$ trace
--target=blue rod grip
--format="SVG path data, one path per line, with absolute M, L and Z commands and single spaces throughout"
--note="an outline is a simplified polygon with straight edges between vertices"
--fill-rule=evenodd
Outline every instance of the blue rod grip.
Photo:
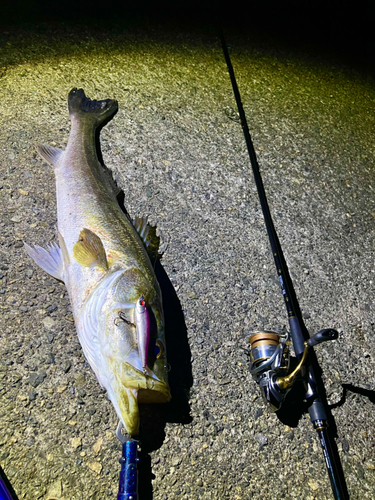
M 119 484 L 119 489 L 117 497 L 117 500 L 137 500 L 138 481 L 137 468 L 137 464 L 139 460 L 137 456 L 137 440 L 128 440 L 123 443 L 122 450 L 122 457 L 119 461 L 121 465 Z
M 6 479 L 5 481 L 0 473 L 0 500 L 13 500 L 14 497 L 13 496 L 10 492 L 7 486 L 6 481 Z M 0 472 L 2 472 L 1 466 L 0 468 Z
M 9 492 L 9 491 L 2 480 L 0 480 L 0 500 L 12 500 L 12 498 Z

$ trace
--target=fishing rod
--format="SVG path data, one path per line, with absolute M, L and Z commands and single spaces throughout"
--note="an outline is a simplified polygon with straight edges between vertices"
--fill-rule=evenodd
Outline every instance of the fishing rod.
M 138 472 L 137 465 L 139 461 L 138 452 L 138 447 L 139 441 L 130 437 L 126 436 L 122 433 L 122 424 L 120 422 L 117 428 L 116 435 L 122 444 L 122 456 L 119 462 L 121 465 L 119 480 L 119 488 L 117 498 L 117 500 L 138 500 Z
M 229 53 L 222 29 L 219 29 L 219 36 L 231 81 L 256 185 L 275 264 L 283 295 L 288 317 L 290 332 L 284 335 L 274 332 L 266 331 L 254 332 L 249 335 L 250 351 L 250 373 L 259 385 L 263 398 L 274 412 L 280 409 L 288 393 L 295 383 L 299 381 L 303 381 L 305 392 L 305 397 L 311 421 L 318 434 L 333 493 L 335 500 L 343 500 L 349 498 L 347 489 L 337 449 L 330 440 L 326 408 L 318 392 L 318 385 L 322 386 L 322 381 L 317 379 L 313 364 L 313 347 L 325 341 L 338 339 L 338 331 L 331 329 L 323 329 L 310 338 L 303 322 L 299 306 L 277 234 L 272 219 L 259 167 L 247 122 Z M 288 343 L 291 337 L 298 364 L 291 372 Z
M 0 500 L 18 500 L 18 498 L 11 485 L 1 466 L 0 467 Z

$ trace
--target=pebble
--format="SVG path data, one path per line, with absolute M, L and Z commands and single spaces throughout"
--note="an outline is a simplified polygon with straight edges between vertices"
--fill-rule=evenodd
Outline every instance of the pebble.
M 50 351 L 47 355 L 47 359 L 45 361 L 46 364 L 54 364 L 55 362 L 55 357 L 53 353 L 51 352 Z
M 59 500 L 61 497 L 63 489 L 62 485 L 62 481 L 59 479 L 54 482 L 48 486 L 47 493 L 45 497 L 44 496 L 44 500 Z
M 44 318 L 43 318 L 42 322 L 44 326 L 47 330 L 50 330 L 55 324 L 55 320 L 49 316 L 48 316 Z
M 35 400 L 37 395 L 38 395 L 38 392 L 34 391 L 31 391 L 28 393 L 29 401 L 33 401 Z
M 172 466 L 176 467 L 180 465 L 182 461 L 182 458 L 178 456 L 174 456 L 176 457 L 173 457 L 172 462 L 171 460 Z
M 92 447 L 93 450 L 96 455 L 99 454 L 101 448 L 103 443 L 103 439 L 101 436 Z
M 256 433 L 254 437 L 255 439 L 259 444 L 259 448 L 260 450 L 269 443 L 267 437 L 260 433 Z
M 308 483 L 310 487 L 313 491 L 317 491 L 319 488 L 319 484 L 315 481 L 311 479 L 307 481 L 309 482 Z
M 71 362 L 67 360 L 63 363 L 62 363 L 61 367 L 66 374 L 70 369 L 71 367 Z
M 343 439 L 342 442 L 342 448 L 345 453 L 347 453 L 349 450 L 349 442 L 345 439 Z
M 72 447 L 74 450 L 82 446 L 82 439 L 80 437 L 76 437 L 71 439 L 71 443 Z
M 93 471 L 97 474 L 100 475 L 101 472 L 103 467 L 102 466 L 99 462 L 91 462 L 87 463 L 88 468 Z
M 76 387 L 83 387 L 85 384 L 85 378 L 84 374 L 80 374 L 76 377 L 75 382 Z
M 357 474 L 359 478 L 364 479 L 365 479 L 365 472 L 363 466 L 361 464 L 357 464 L 356 469 L 357 467 Z
M 29 378 L 28 382 L 35 388 L 39 386 L 44 380 L 47 376 L 47 372 L 43 371 L 39 373 L 32 373 Z
M 256 420 L 263 415 L 264 411 L 262 408 L 258 408 L 255 413 L 254 416 L 254 420 Z

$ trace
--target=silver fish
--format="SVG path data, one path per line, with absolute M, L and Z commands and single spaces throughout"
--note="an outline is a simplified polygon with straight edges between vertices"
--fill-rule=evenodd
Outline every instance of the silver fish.
M 101 385 L 105 388 L 121 422 L 129 435 L 136 435 L 139 429 L 139 403 L 167 402 L 171 398 L 167 378 L 167 367 L 164 332 L 164 323 L 161 293 L 152 265 L 144 244 L 152 241 L 150 227 L 141 219 L 137 219 L 136 225 L 144 241 L 140 237 L 134 226 L 121 210 L 111 183 L 105 170 L 98 160 L 95 139 L 96 129 L 110 120 L 118 110 L 118 103 L 113 100 L 94 101 L 86 97 L 83 90 L 73 89 L 69 94 L 68 101 L 71 124 L 71 131 L 65 151 L 49 146 L 40 146 L 37 151 L 53 166 L 56 180 L 58 231 L 59 247 L 56 243 L 45 248 L 25 245 L 27 253 L 43 269 L 55 278 L 64 282 L 69 294 L 78 336 L 85 355 Z

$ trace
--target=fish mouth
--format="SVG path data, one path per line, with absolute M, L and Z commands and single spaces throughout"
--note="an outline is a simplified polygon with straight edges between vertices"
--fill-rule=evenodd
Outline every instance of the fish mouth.
M 161 403 L 168 402 L 171 398 L 170 390 L 167 382 L 155 378 L 134 368 L 133 366 L 125 362 L 121 362 L 114 369 L 116 382 L 114 390 L 114 399 L 111 398 L 117 413 L 124 426 L 127 433 L 131 436 L 136 435 L 139 430 L 140 420 L 138 403 L 142 404 L 149 403 Z

